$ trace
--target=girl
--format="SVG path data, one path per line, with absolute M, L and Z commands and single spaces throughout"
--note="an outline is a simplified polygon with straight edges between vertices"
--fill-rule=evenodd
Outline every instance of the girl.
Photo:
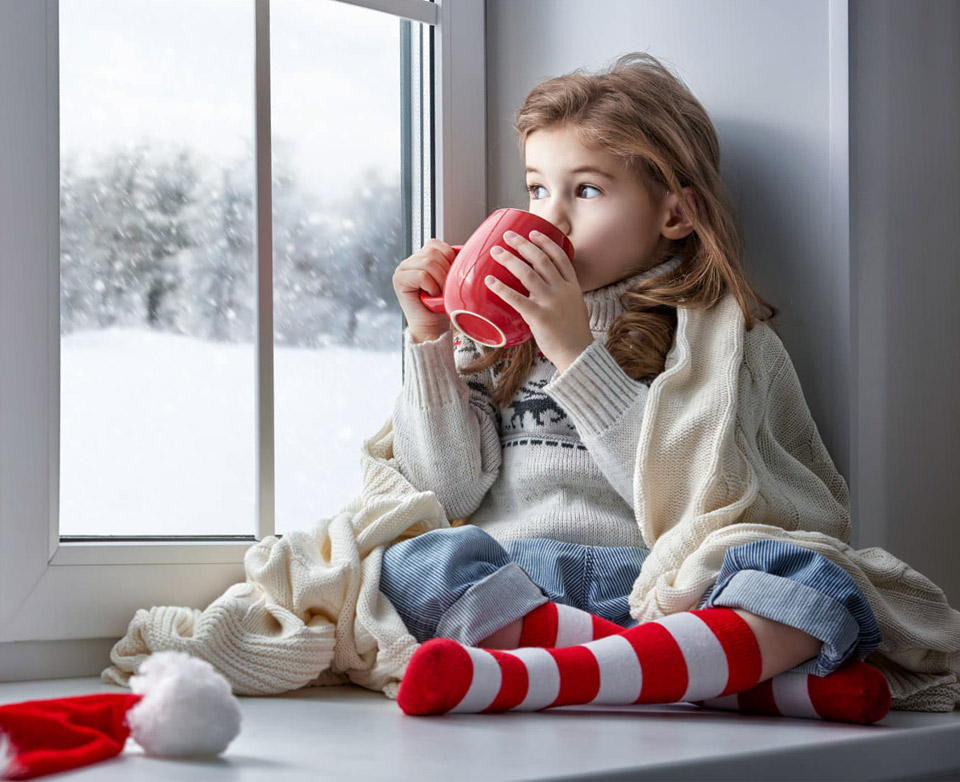
M 468 338 L 451 333 L 449 320 L 422 307 L 418 293 L 439 294 L 454 255 L 451 246 L 433 238 L 395 269 L 394 287 L 406 317 L 404 387 L 394 409 L 394 453 L 399 469 L 418 490 L 433 490 L 450 518 L 470 521 L 395 544 L 385 552 L 380 587 L 421 645 L 407 669 L 398 700 L 408 714 L 541 708 L 572 703 L 697 702 L 756 711 L 869 722 L 885 715 L 890 696 L 882 673 L 860 662 L 880 644 L 879 629 L 868 603 L 846 571 L 812 551 L 767 539 L 727 550 L 720 577 L 696 609 L 638 625 L 629 615 L 628 596 L 648 554 L 634 512 L 633 476 L 646 396 L 672 345 L 679 307 L 708 310 L 728 293 L 736 298 L 748 329 L 764 327 L 777 312 L 754 292 L 741 266 L 741 238 L 719 174 L 718 139 L 707 113 L 685 85 L 649 54 L 630 54 L 594 76 L 580 71 L 541 83 L 529 95 L 515 123 L 525 161 L 530 210 L 560 227 L 576 247 L 573 260 L 544 235 L 508 236 L 493 254 L 530 292 L 524 297 L 491 277 L 487 285 L 527 321 L 534 338 L 518 348 L 481 351 Z

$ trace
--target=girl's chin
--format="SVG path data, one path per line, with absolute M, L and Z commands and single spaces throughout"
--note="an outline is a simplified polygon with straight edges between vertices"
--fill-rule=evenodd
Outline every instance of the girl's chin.
M 574 270 L 582 293 L 586 293 L 593 290 L 603 287 L 602 281 L 600 281 L 593 275 L 588 273 L 584 274 L 574 266 Z
M 578 276 L 581 292 L 584 293 L 600 289 L 619 281 L 620 280 L 607 280 L 588 277 L 582 280 Z

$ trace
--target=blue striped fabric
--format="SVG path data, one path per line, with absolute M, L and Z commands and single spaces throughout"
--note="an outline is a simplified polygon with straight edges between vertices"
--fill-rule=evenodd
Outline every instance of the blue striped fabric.
M 389 547 L 383 558 L 380 589 L 396 608 L 413 636 L 421 642 L 433 637 L 449 637 L 471 646 L 548 600 L 569 605 L 628 627 L 637 623 L 629 617 L 628 596 L 649 550 L 629 547 L 595 547 L 545 539 L 521 539 L 499 543 L 478 527 L 468 526 L 433 531 Z M 862 660 L 881 643 L 879 628 L 866 598 L 846 572 L 817 553 L 779 541 L 763 540 L 728 549 L 718 579 L 696 607 L 701 608 L 717 606 L 739 608 L 802 629 L 824 642 L 819 656 L 789 670 L 826 676 L 852 657 Z
M 825 676 L 853 657 L 863 661 L 881 642 L 880 630 L 868 601 L 846 571 L 813 551 L 775 540 L 761 540 L 727 549 L 718 579 L 700 601 L 699 607 L 723 606 L 744 608 L 752 613 L 799 628 L 824 642 L 819 656 L 794 667 L 791 671 Z
M 394 544 L 384 554 L 381 571 L 380 590 L 396 608 L 411 634 L 420 642 L 437 636 L 437 628 L 443 618 L 470 589 L 469 607 L 477 609 L 474 616 L 464 618 L 464 624 L 472 620 L 478 625 L 487 626 L 492 620 L 495 625 L 490 633 L 510 623 L 546 600 L 541 590 L 528 578 L 516 580 L 509 555 L 497 541 L 477 527 L 467 526 L 437 530 Z M 488 634 L 467 641 L 455 634 L 446 636 L 473 645 Z M 518 582 L 527 589 L 523 595 L 517 594 Z M 458 607 L 457 614 L 474 613 Z M 515 601 L 519 606 L 512 611 L 508 610 Z M 540 601 L 530 607 L 531 598 Z
M 522 568 L 551 601 L 570 605 L 626 627 L 637 624 L 629 615 L 628 596 L 649 550 L 643 548 L 586 546 L 547 539 L 520 539 L 507 541 L 502 544 L 511 559 Z

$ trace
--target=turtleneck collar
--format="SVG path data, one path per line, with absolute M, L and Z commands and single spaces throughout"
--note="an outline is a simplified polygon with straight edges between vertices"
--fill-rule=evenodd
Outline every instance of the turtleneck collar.
M 661 275 L 678 267 L 683 260 L 678 255 L 645 271 L 612 284 L 583 294 L 588 311 L 591 331 L 607 332 L 613 321 L 625 310 L 620 300 L 625 292 L 641 281 Z

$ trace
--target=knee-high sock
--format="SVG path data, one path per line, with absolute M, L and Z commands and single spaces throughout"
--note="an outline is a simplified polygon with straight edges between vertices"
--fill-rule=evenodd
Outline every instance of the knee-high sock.
M 526 614 L 522 619 L 523 622 L 519 647 L 539 647 L 560 648 L 584 643 L 611 635 L 623 632 L 624 628 L 610 621 L 568 605 L 552 602 L 548 602 Z
M 695 701 L 701 707 L 740 711 L 746 713 L 765 714 L 870 724 L 879 721 L 890 711 L 891 694 L 888 682 L 880 670 L 855 658 L 825 677 L 793 672 L 784 672 L 747 690 L 720 698 Z
M 697 706 L 748 713 L 871 724 L 884 718 L 890 709 L 891 693 L 887 680 L 877 668 L 858 660 L 850 660 L 841 668 L 825 677 L 792 672 L 784 672 L 740 693 L 706 701 L 695 701 Z M 625 631 L 620 626 L 572 607 L 560 604 L 546 603 L 525 616 L 520 646 L 564 647 L 593 640 Z
M 761 671 L 760 649 L 749 625 L 730 608 L 710 608 L 673 614 L 585 644 L 556 649 L 522 648 L 511 652 L 467 647 L 448 639 L 434 639 L 423 644 L 413 655 L 400 686 L 397 702 L 406 714 L 527 710 L 586 703 L 624 704 L 637 703 L 666 703 L 711 699 L 737 693 L 757 685 Z

